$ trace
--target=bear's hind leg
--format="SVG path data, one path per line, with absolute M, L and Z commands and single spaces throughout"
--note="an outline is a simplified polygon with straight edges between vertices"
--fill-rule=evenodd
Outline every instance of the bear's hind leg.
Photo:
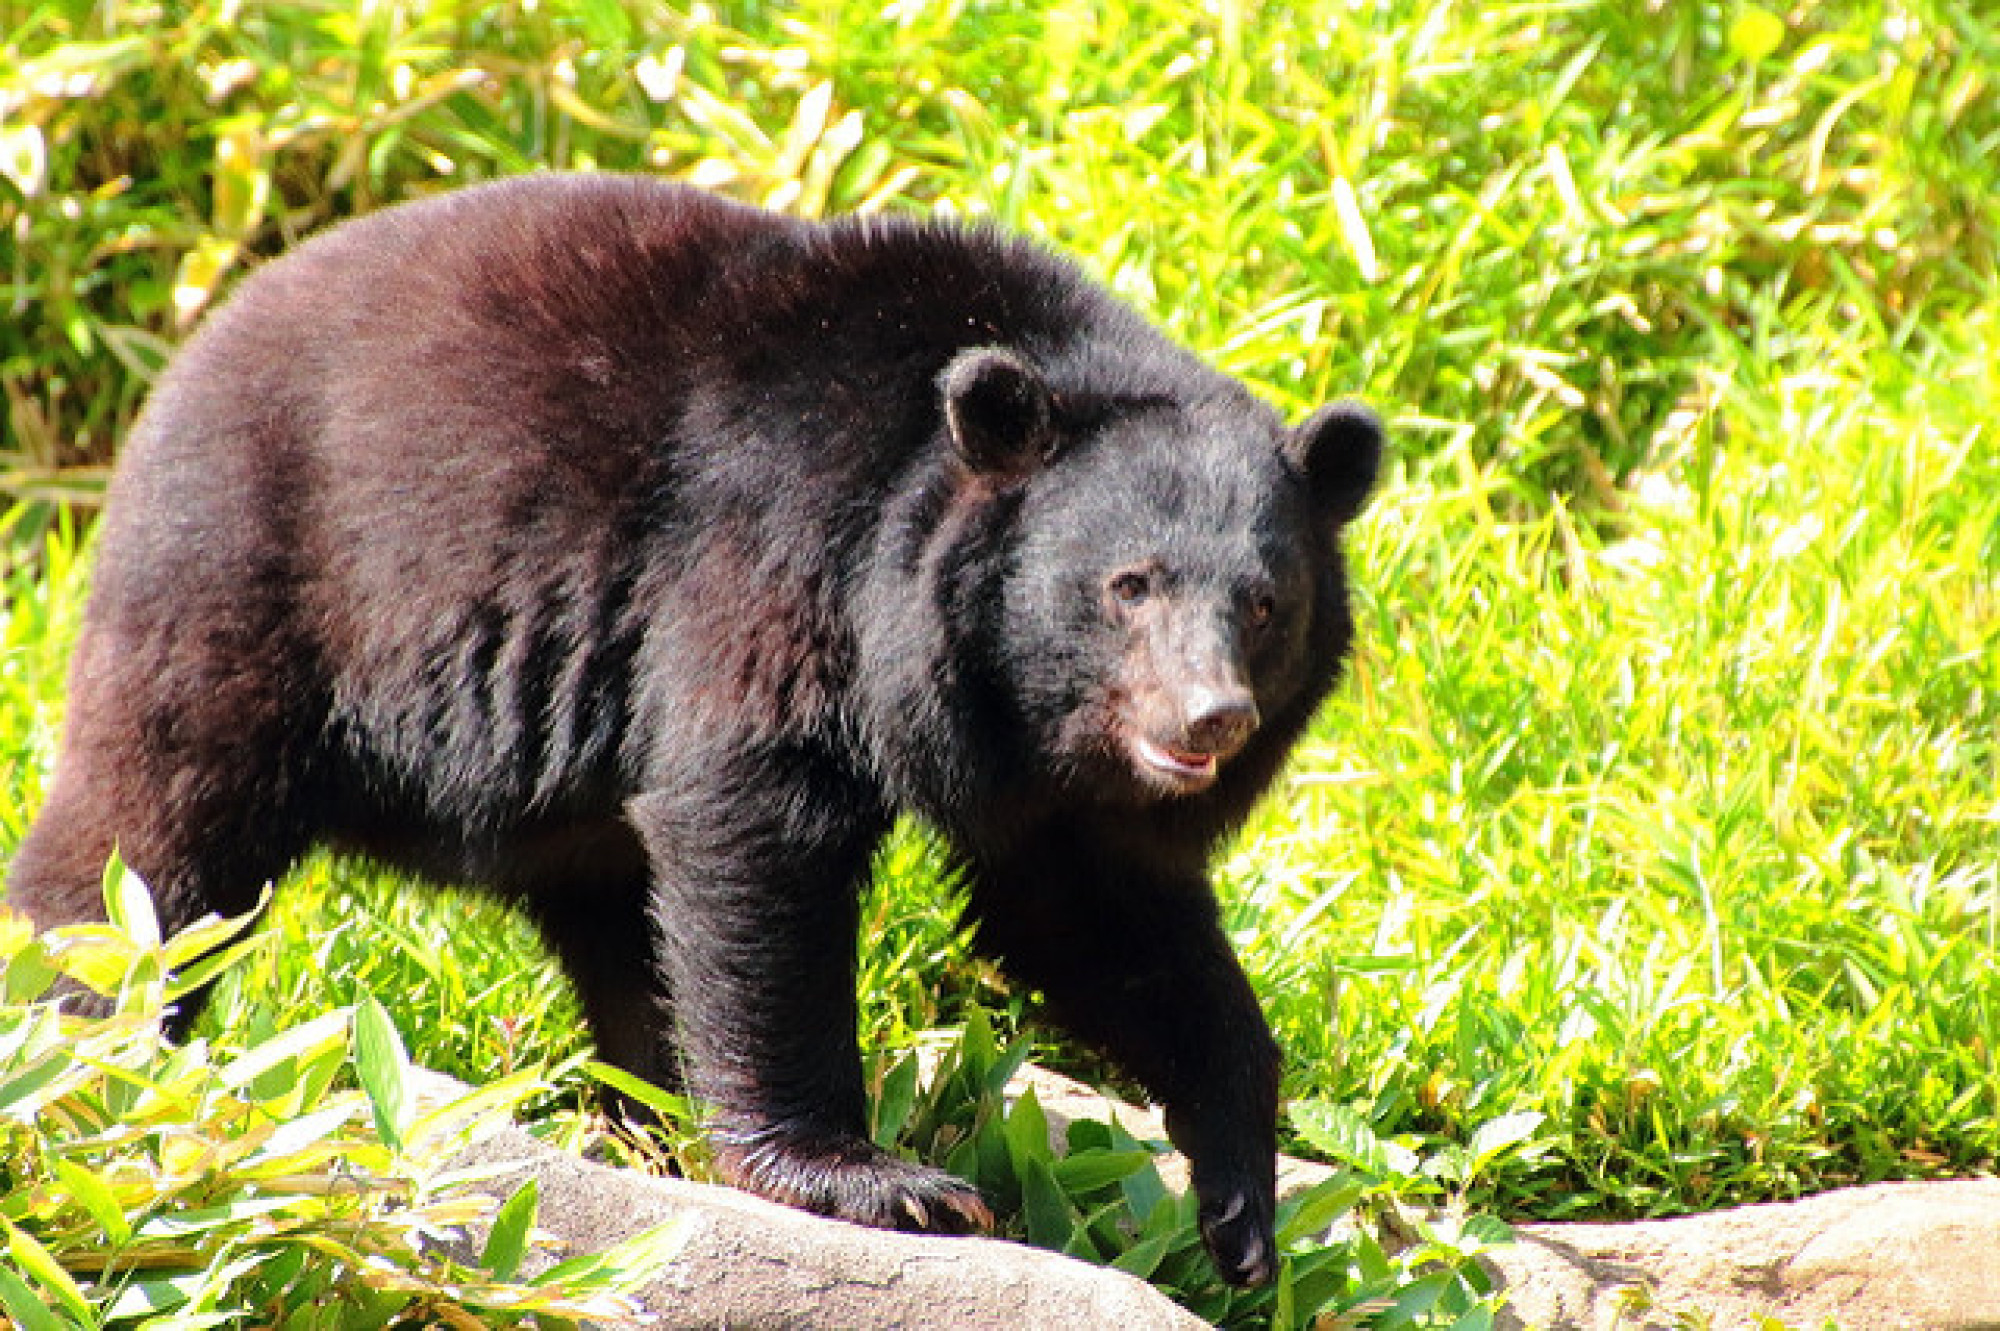
M 541 886 L 530 897 L 530 912 L 576 990 L 600 1059 L 675 1095 L 684 1091 L 680 1058 L 675 1039 L 672 1000 L 650 910 L 650 886 L 642 872 L 633 878 L 587 888 L 567 884 L 561 891 Z M 616 1098 L 618 1110 L 633 1122 L 646 1123 L 652 1115 L 643 1107 L 622 1096 Z
M 111 671 L 77 671 L 93 685 L 73 688 L 70 724 L 45 802 L 8 869 L 8 900 L 41 930 L 105 919 L 102 876 L 113 852 L 149 886 L 162 935 L 169 938 L 206 915 L 238 916 L 255 909 L 264 889 L 287 871 L 308 846 L 309 831 L 298 814 L 302 804 L 287 728 L 225 681 L 204 684 L 208 707 L 177 707 L 147 689 L 136 652 Z M 207 996 L 199 991 L 181 997 L 166 1024 L 171 1039 L 186 1035 Z M 75 1011 L 104 1011 L 108 1003 L 70 987 Z M 116 658 L 119 642 L 96 642 L 87 632 L 82 651 Z
M 38 932 L 72 924 L 102 920 L 106 916 L 101 885 L 105 867 L 115 847 L 111 822 L 64 771 L 60 769 L 42 807 L 16 851 L 8 872 L 8 904 L 28 917 Z
M 255 908 L 265 886 L 284 874 L 300 851 L 298 845 L 278 845 L 268 837 L 232 841 L 225 832 L 206 836 L 194 827 L 172 825 L 168 810 L 156 808 L 147 813 L 104 797 L 103 790 L 60 771 L 46 803 L 24 839 L 9 870 L 8 901 L 31 919 L 38 931 L 104 919 L 103 874 L 113 852 L 149 886 L 162 937 L 171 937 L 208 914 L 241 915 Z M 179 997 L 164 1024 L 169 1039 L 184 1040 L 204 1006 L 209 993 L 206 986 Z M 67 981 L 58 989 L 74 1012 L 104 1014 L 111 1002 Z

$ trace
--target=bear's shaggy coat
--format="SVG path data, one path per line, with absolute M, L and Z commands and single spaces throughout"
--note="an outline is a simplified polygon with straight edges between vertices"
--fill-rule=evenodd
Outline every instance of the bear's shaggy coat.
M 920 815 L 947 837 L 968 885 L 978 944 L 1155 1095 L 1190 1158 L 1210 1252 L 1236 1282 L 1270 1276 L 1278 1054 L 1219 925 L 1204 866 L 1219 837 L 1244 817 L 1335 680 L 1351 635 L 1338 533 L 1360 509 L 1376 472 L 1380 430 L 1364 408 L 1335 404 L 1294 430 L 1053 256 L 990 230 L 886 219 L 808 224 L 640 178 L 535 176 L 440 197 L 344 225 L 255 274 L 190 342 L 153 394 L 116 476 L 72 679 L 67 736 L 46 804 L 11 868 L 11 896 L 43 928 L 99 915 L 99 874 L 114 846 L 153 886 L 166 928 L 245 909 L 315 843 L 510 898 L 537 921 L 575 983 L 603 1058 L 705 1101 L 723 1169 L 747 1189 L 868 1224 L 955 1232 L 987 1222 L 973 1189 L 868 1142 L 853 993 L 858 894 L 876 846 L 899 811 Z

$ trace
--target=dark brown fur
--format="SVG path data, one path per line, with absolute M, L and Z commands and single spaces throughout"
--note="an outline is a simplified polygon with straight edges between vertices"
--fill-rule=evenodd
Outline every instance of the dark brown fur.
M 246 909 L 313 844 L 350 848 L 436 880 L 495 890 L 535 918 L 574 979 L 604 1057 L 641 1075 L 690 1086 L 712 1108 L 719 1158 L 746 1187 L 868 1224 L 953 1231 L 985 1222 L 967 1186 L 867 1143 L 853 996 L 857 893 L 876 843 L 901 811 L 926 817 L 948 837 L 967 877 L 979 943 L 1158 1096 L 1192 1162 L 1211 1249 L 1232 1280 L 1269 1276 L 1277 1052 L 1217 924 L 1204 861 L 1267 784 L 1337 674 L 1350 635 L 1338 538 L 1374 477 L 1379 431 L 1360 408 L 1331 407 L 1294 431 L 1049 254 L 993 232 L 899 222 L 804 224 L 639 179 L 539 176 L 449 196 L 341 227 L 255 275 L 189 344 L 155 392 L 116 477 L 72 681 L 68 732 L 46 805 L 11 868 L 11 895 L 43 927 L 96 916 L 98 874 L 114 846 L 152 883 L 167 927 Z

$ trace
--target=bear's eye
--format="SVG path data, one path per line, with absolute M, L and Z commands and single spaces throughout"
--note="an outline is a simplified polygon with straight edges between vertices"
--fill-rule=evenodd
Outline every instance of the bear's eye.
M 1111 599 L 1121 607 L 1130 609 L 1144 602 L 1152 592 L 1152 577 L 1147 570 L 1126 570 L 1113 576 L 1107 584 Z
M 1246 609 L 1247 623 L 1253 629 L 1263 629 L 1270 624 L 1275 614 L 1276 605 L 1274 595 L 1267 591 L 1259 591 L 1250 597 Z

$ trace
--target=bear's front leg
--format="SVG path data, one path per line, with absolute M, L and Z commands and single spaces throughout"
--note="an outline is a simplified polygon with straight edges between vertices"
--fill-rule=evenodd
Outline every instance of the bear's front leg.
M 1200 875 L 1126 863 L 1067 837 L 1002 865 L 974 866 L 971 905 L 979 943 L 1014 979 L 1040 988 L 1056 1021 L 1118 1062 L 1163 1107 L 1170 1137 L 1189 1160 L 1205 1244 L 1221 1276 L 1238 1285 L 1264 1284 L 1276 1274 L 1275 1205 L 1276 1135 L 1280 1055 L 1251 987 L 1220 928 L 1214 896 Z
M 991 1228 L 991 1214 L 973 1186 L 947 1173 L 900 1159 L 870 1141 L 857 1033 L 856 948 L 859 891 L 888 818 L 870 792 L 822 763 L 791 753 L 768 755 L 632 801 L 629 811 L 648 848 L 655 875 L 654 909 L 676 1011 L 688 1085 L 710 1114 L 708 1131 L 722 1174 L 738 1187 L 809 1211 L 882 1228 L 942 1233 L 980 1232 Z

